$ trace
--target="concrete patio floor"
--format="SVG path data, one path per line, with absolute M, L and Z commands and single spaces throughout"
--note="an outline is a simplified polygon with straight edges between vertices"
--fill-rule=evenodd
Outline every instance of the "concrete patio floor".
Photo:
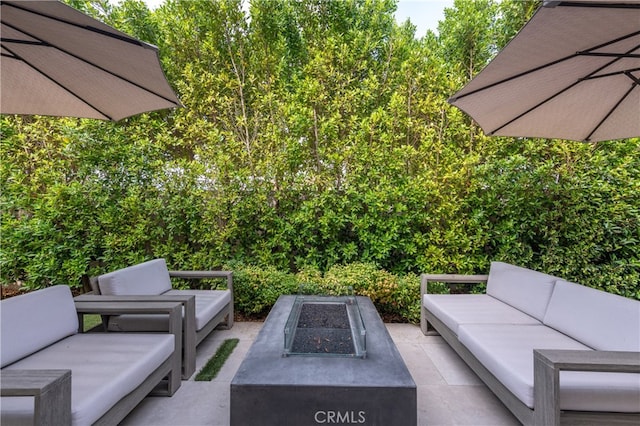
M 477 426 L 520 425 L 518 421 L 482 383 L 440 336 L 424 336 L 418 326 L 409 324 L 386 324 L 388 329 L 406 364 L 417 386 L 418 425 L 464 425 Z M 262 326 L 261 322 L 236 322 L 231 330 L 216 330 L 198 346 L 197 353 L 196 371 L 200 370 L 226 338 L 239 338 L 238 345 L 215 379 L 210 382 L 183 381 L 181 387 L 173 397 L 148 397 L 120 424 L 126 426 L 224 426 L 229 425 L 230 383 L 245 355 Z M 260 420 L 256 419 L 255 424 L 246 426 L 260 426 Z

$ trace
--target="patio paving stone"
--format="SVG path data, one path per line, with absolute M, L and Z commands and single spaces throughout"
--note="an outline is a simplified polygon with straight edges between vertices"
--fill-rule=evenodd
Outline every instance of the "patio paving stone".
M 388 329 L 417 385 L 418 426 L 442 425 L 497 426 L 515 426 L 520 424 L 512 415 L 439 336 L 424 336 L 417 325 L 407 324 L 386 324 Z M 120 425 L 129 426 L 227 426 L 229 422 L 230 396 L 230 382 L 262 326 L 262 322 L 236 322 L 231 330 L 220 330 L 213 333 L 197 347 L 196 372 L 200 370 L 226 338 L 240 338 L 239 343 L 215 379 L 210 382 L 195 382 L 193 377 L 185 381 L 173 397 L 147 397 Z M 255 426 L 261 423 L 256 418 Z

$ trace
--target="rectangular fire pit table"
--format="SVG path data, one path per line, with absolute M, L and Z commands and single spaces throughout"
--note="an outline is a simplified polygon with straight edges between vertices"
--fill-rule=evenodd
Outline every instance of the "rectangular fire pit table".
M 230 395 L 231 401 L 230 419 L 232 426 L 261 425 L 292 425 L 345 424 L 415 426 L 417 422 L 416 386 L 402 358 L 370 299 L 365 297 L 357 297 L 357 303 L 366 333 L 366 357 L 330 356 L 306 354 L 302 356 L 285 356 L 285 328 L 296 302 L 296 296 L 281 296 L 273 307 L 255 341 L 248 352 L 231 383 Z

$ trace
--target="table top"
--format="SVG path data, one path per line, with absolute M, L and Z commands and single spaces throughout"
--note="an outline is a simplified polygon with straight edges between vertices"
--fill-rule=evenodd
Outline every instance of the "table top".
M 231 385 L 277 385 L 326 386 L 415 387 L 415 384 L 401 356 L 369 297 L 358 296 L 358 303 L 366 329 L 367 345 L 367 358 L 333 357 L 283 357 L 285 325 L 297 296 L 280 296 L 270 313 L 232 381 Z

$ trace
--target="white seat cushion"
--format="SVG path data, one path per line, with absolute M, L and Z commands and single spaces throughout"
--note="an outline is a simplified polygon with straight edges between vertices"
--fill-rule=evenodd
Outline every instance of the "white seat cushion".
M 519 399 L 530 408 L 534 406 L 533 383 L 533 349 L 557 349 L 590 350 L 592 349 L 557 331 L 543 325 L 536 326 L 528 325 L 492 325 L 460 325 L 458 337 L 461 343 L 467 347 L 479 361 Z M 640 374 L 630 374 L 586 372 L 572 372 L 566 371 L 560 373 L 560 406 L 562 410 L 620 412 L 640 412 Z
M 560 279 L 556 284 L 544 320 L 545 324 L 597 350 L 625 351 L 640 352 L 640 301 L 634 300 L 565 281 Z
M 163 259 L 156 259 L 98 276 L 98 284 L 101 294 L 108 295 L 156 295 L 161 294 L 171 289 L 171 283 L 165 260 Z
M 78 320 L 72 295 L 68 286 L 59 285 L 3 300 L 0 304 L 0 366 L 3 367 L 43 348 L 59 340 L 74 334 L 78 331 Z
M 172 290 L 165 293 L 167 295 L 178 294 L 195 296 L 196 312 L 196 330 L 200 330 L 205 327 L 207 323 L 223 310 L 225 306 L 231 302 L 231 292 L 228 290 Z
M 456 334 L 458 333 L 458 326 L 462 324 L 526 324 L 541 325 L 540 321 L 488 295 L 472 294 L 449 295 L 445 294 L 426 294 L 423 298 L 424 307 L 439 319 Z
M 131 334 L 109 333 L 88 333 L 71 336 L 5 368 L 8 369 L 72 369 L 72 425 L 91 425 L 103 415 L 115 404 L 138 386 L 174 352 L 174 336 L 169 334 Z M 12 399 L 2 399 L 2 424 L 13 424 Z M 19 401 L 15 408 L 20 409 Z
M 170 290 L 163 295 L 195 295 L 196 325 L 196 330 L 198 331 L 205 327 L 207 323 L 223 310 L 223 309 L 231 300 L 231 294 L 229 290 Z M 168 328 L 168 315 L 120 315 L 109 318 L 109 329 L 113 331 L 166 331 Z
M 491 262 L 490 272 L 487 284 L 487 294 L 500 300 L 533 317 L 542 322 L 544 318 L 549 300 L 555 283 L 559 278 L 539 272 L 501 262 Z

